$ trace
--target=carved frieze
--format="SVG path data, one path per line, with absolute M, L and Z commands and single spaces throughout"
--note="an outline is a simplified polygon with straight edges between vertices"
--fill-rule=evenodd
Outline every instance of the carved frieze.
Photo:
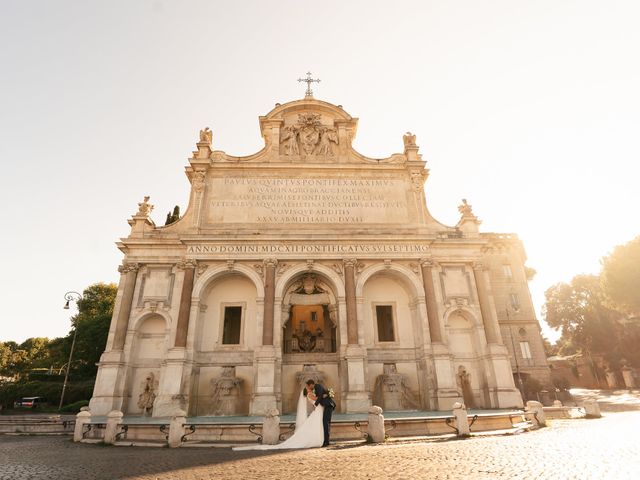
M 298 122 L 284 127 L 280 136 L 281 152 L 284 155 L 311 155 L 334 156 L 334 146 L 338 145 L 338 136 L 336 128 L 322 125 L 319 114 L 309 113 L 298 114 Z

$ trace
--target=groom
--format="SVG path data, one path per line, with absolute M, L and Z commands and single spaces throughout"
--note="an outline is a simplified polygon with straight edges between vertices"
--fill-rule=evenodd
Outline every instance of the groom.
M 304 391 L 304 395 L 306 396 L 308 392 L 313 392 L 316 397 L 315 406 L 320 405 L 324 406 L 323 417 L 324 441 L 322 446 L 325 447 L 329 445 L 330 433 L 330 428 L 332 413 L 336 406 L 334 399 L 330 398 L 329 393 L 325 387 L 319 383 L 317 384 L 311 379 L 306 382 L 307 387 Z

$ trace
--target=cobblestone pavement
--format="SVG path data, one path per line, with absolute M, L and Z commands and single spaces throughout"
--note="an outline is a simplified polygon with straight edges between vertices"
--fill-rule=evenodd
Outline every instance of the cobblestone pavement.
M 294 451 L 266 452 L 234 452 L 227 448 L 176 448 L 110 447 L 72 443 L 69 437 L 24 436 L 0 435 L 0 479 L 12 480 L 31 479 L 131 479 L 141 480 L 172 479 L 198 480 L 207 479 L 277 480 L 284 479 L 347 479 L 351 480 L 400 479 L 638 479 L 640 470 L 640 446 L 637 436 L 640 426 L 640 411 L 608 413 L 601 419 L 553 420 L 550 427 L 518 435 L 478 437 L 465 440 L 396 442 L 384 445 L 334 445 L 328 448 Z

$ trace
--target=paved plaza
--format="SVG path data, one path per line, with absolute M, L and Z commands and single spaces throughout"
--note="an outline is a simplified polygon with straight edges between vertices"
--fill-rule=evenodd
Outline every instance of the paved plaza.
M 210 479 L 275 480 L 295 478 L 314 479 L 470 479 L 637 479 L 640 471 L 640 449 L 637 437 L 640 426 L 640 411 L 606 413 L 602 419 L 552 420 L 551 427 L 517 435 L 476 437 L 465 440 L 394 442 L 386 445 L 340 444 L 323 449 L 271 452 L 234 452 L 227 448 L 131 448 L 72 443 L 69 437 L 2 435 L 0 439 L 0 480 L 41 479 L 149 479 L 176 479 L 193 480 Z

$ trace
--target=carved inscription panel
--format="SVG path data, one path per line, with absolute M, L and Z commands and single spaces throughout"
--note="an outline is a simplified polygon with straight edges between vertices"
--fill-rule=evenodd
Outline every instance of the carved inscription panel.
M 409 219 L 407 200 L 408 183 L 400 179 L 387 178 L 383 179 L 311 178 L 277 178 L 244 177 L 240 178 L 210 178 L 207 220 L 209 224 L 230 223 L 286 224 L 329 224 L 333 223 L 348 224 L 380 223 L 391 224 L 407 223 Z

